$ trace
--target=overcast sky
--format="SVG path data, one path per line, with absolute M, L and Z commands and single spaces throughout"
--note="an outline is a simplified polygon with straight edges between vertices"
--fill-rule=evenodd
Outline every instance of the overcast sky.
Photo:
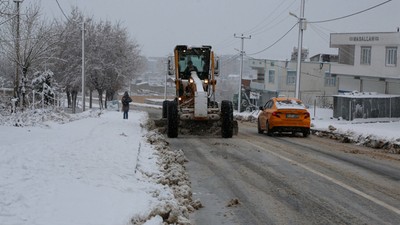
M 146 56 L 165 56 L 172 53 L 174 46 L 178 44 L 197 45 L 212 45 L 217 55 L 228 54 L 238 54 L 241 44 L 240 38 L 235 38 L 234 34 L 247 36 L 251 35 L 251 39 L 245 39 L 244 48 L 247 55 L 255 58 L 272 59 L 288 59 L 294 47 L 297 47 L 298 33 L 298 27 L 293 28 L 282 40 L 273 45 L 277 41 L 294 26 L 297 21 L 295 17 L 289 15 L 289 11 L 300 16 L 300 0 L 58 0 L 62 8 L 68 16 L 72 6 L 77 6 L 87 15 L 92 16 L 96 19 L 106 19 L 114 22 L 119 21 L 128 28 L 131 36 L 142 48 L 142 54 Z M 336 49 L 329 48 L 329 34 L 345 32 L 394 32 L 400 25 L 400 0 L 393 0 L 385 4 L 373 9 L 348 18 L 324 23 L 314 23 L 308 24 L 304 36 L 303 46 L 308 48 L 311 56 L 320 53 L 336 53 Z M 309 21 L 321 21 L 349 15 L 382 3 L 387 0 L 305 0 L 305 18 Z M 43 10 L 46 17 L 63 19 L 63 15 L 55 0 L 41 0 Z

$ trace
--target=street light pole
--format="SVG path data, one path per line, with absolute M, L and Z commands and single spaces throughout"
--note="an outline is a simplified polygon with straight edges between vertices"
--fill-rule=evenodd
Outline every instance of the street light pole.
M 234 36 L 236 38 L 241 38 L 241 49 L 240 53 L 241 57 L 240 70 L 239 87 L 238 98 L 238 112 L 240 112 L 241 100 L 242 84 L 243 66 L 244 47 L 244 39 L 251 39 L 251 35 L 249 36 L 244 36 L 242 33 L 241 36 L 237 36 L 235 33 Z
M 83 18 L 82 25 L 82 111 L 85 111 L 85 60 L 85 46 L 84 48 L 85 41 L 84 43 L 85 35 L 85 23 Z
M 167 98 L 167 85 L 168 71 L 169 67 L 168 69 L 168 57 L 167 55 L 167 60 L 165 64 L 166 64 L 166 71 L 164 83 L 165 84 L 164 91 L 164 100 L 168 99 Z
M 294 16 L 298 18 L 298 23 L 299 29 L 298 40 L 297 59 L 296 81 L 295 96 L 295 98 L 300 98 L 300 86 L 301 66 L 302 52 L 303 34 L 303 30 L 305 30 L 306 25 L 304 15 L 305 1 L 303 0 L 301 0 L 300 13 L 300 17 Z M 294 14 L 289 14 L 292 15 Z

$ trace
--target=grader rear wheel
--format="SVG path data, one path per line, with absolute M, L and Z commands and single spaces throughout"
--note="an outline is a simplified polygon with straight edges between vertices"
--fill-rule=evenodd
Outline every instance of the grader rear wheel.
M 169 101 L 167 104 L 167 136 L 170 138 L 176 138 L 178 135 L 178 128 L 179 122 L 178 117 L 177 102 L 175 101 Z
M 221 133 L 223 138 L 232 138 L 233 134 L 233 106 L 231 101 L 223 100 L 221 103 L 221 114 L 222 120 Z

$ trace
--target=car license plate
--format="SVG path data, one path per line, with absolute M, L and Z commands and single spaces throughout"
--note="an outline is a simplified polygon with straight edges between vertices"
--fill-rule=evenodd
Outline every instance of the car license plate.
M 299 118 L 299 115 L 297 114 L 286 114 L 286 118 Z

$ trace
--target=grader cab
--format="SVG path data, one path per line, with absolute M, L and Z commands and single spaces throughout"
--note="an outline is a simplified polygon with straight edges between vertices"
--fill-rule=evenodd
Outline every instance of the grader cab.
M 216 100 L 216 77 L 218 74 L 218 61 L 215 57 L 213 52 L 211 46 L 192 47 L 184 45 L 179 45 L 175 47 L 173 57 L 169 57 L 168 68 L 169 75 L 174 75 L 176 92 L 174 100 L 163 102 L 163 116 L 167 121 L 167 136 L 171 138 L 177 137 L 181 127 L 198 127 L 205 131 L 217 125 L 221 130 L 221 136 L 224 138 L 232 138 L 235 122 L 233 119 L 233 106 L 231 101 L 223 100 L 220 105 Z

